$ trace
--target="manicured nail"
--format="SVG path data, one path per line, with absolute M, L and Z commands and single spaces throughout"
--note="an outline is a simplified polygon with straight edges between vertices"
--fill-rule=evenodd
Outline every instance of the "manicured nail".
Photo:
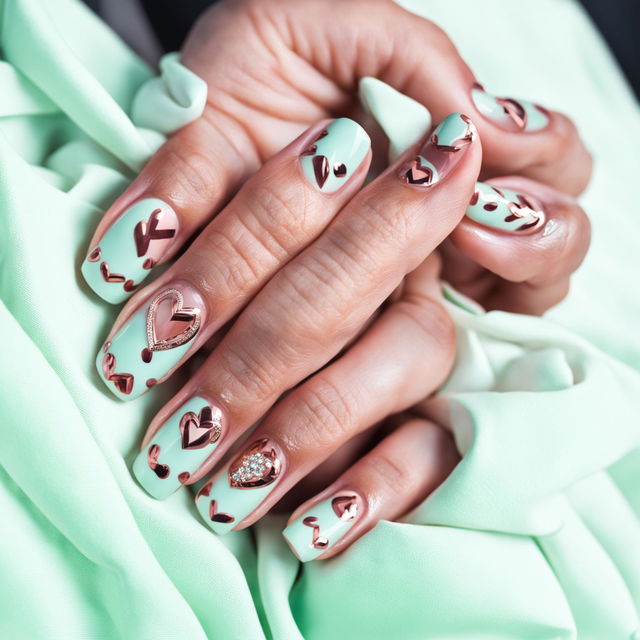
M 201 397 L 192 397 L 167 419 L 146 447 L 138 455 L 133 465 L 133 473 L 143 488 L 156 499 L 164 499 L 190 480 L 191 476 L 216 449 L 223 433 L 225 425 L 222 411 L 218 406 Z
M 370 138 L 361 126 L 347 118 L 340 118 L 328 125 L 301 156 L 301 163 L 303 171 L 308 180 L 323 193 L 333 193 L 343 186 L 365 158 L 370 147 Z
M 267 439 L 261 439 L 251 445 L 221 472 L 201 488 L 196 497 L 197 508 L 203 519 L 216 534 L 223 535 L 230 531 L 259 506 L 276 485 L 281 475 L 283 464 L 283 458 L 273 443 Z
M 481 84 L 475 83 L 472 88 L 471 96 L 478 111 L 498 125 L 510 131 L 536 131 L 545 128 L 549 122 L 549 112 L 541 106 L 525 100 L 516 100 L 512 98 L 497 97 L 486 92 Z
M 95 361 L 99 374 L 109 389 L 118 397 L 125 400 L 136 398 L 153 386 L 177 364 L 190 347 L 205 319 L 205 309 L 201 296 L 193 287 L 186 285 L 177 285 L 173 288 L 164 289 L 139 309 L 133 315 L 111 340 L 106 343 Z
M 499 188 L 486 183 L 478 182 L 475 186 L 475 190 L 466 212 L 467 217 L 481 224 L 506 231 L 515 232 L 526 232 L 540 229 L 545 223 L 545 214 L 541 204 L 533 197 L 503 187 Z
M 328 550 L 348 532 L 362 512 L 362 501 L 355 493 L 342 492 L 337 495 L 321 502 L 310 509 L 284 529 L 283 534 L 293 551 L 302 562 L 313 560 Z
M 126 300 L 147 276 L 152 268 L 164 255 L 177 234 L 179 222 L 176 214 L 172 208 L 161 200 L 150 198 L 142 200 L 127 208 L 106 232 L 98 244 L 91 249 L 81 268 L 82 273 L 89 286 L 103 299 L 114 304 Z
M 439 182 L 448 174 L 461 158 L 461 153 L 476 137 L 476 128 L 466 114 L 454 113 L 447 116 L 434 131 L 428 140 L 413 159 L 402 166 L 400 170 L 400 177 L 405 183 L 422 188 L 430 187 Z

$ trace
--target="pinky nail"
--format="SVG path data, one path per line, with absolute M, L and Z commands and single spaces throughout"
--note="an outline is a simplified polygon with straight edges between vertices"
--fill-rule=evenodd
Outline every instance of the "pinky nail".
M 125 210 L 110 227 L 96 246 L 92 247 L 81 268 L 84 278 L 93 291 L 108 302 L 116 304 L 126 300 L 147 276 L 155 264 L 166 254 L 178 231 L 179 224 L 177 215 L 171 207 L 161 200 L 153 198 L 148 198 L 139 201 Z
M 459 113 L 454 113 L 447 116 L 433 132 L 428 140 L 413 159 L 403 165 L 400 170 L 400 179 L 407 184 L 420 188 L 430 187 L 442 181 L 459 161 L 465 148 L 475 139 L 476 130 L 472 122 L 466 115 Z
M 229 532 L 258 507 L 275 487 L 281 477 L 283 469 L 283 458 L 277 447 L 268 439 L 263 438 L 250 445 L 221 472 L 202 486 L 196 497 L 196 506 L 202 518 L 216 534 L 223 535 Z
M 482 85 L 475 83 L 471 90 L 471 95 L 476 107 L 481 114 L 503 128 L 513 131 L 537 131 L 546 127 L 549 122 L 549 112 L 541 106 L 525 100 L 494 96 L 485 91 Z
M 544 225 L 546 216 L 542 205 L 533 197 L 510 189 L 494 186 L 486 183 L 478 182 L 475 187 L 474 193 L 466 212 L 467 216 L 480 224 L 505 231 L 521 233 L 540 229 Z
M 303 562 L 313 560 L 334 546 L 351 528 L 356 521 L 362 514 L 362 500 L 353 492 L 341 492 L 336 495 L 317 504 L 286 527 L 283 532 L 284 537 L 298 558 Z
M 142 487 L 152 496 L 157 499 L 164 499 L 190 480 L 191 476 L 205 461 L 218 446 L 225 427 L 223 413 L 219 407 L 202 397 L 192 397 L 167 419 L 145 448 L 139 453 L 133 465 L 133 473 Z

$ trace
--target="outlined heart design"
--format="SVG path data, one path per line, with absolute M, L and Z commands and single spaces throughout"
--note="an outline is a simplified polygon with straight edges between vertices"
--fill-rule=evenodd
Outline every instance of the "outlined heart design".
M 134 375 L 127 373 L 119 373 L 115 371 L 116 363 L 116 357 L 111 353 L 108 352 L 104 354 L 102 361 L 102 371 L 106 380 L 113 382 L 117 390 L 121 393 L 126 395 L 130 394 L 133 388 L 134 380 Z
M 111 283 L 124 283 L 126 279 L 124 275 L 115 273 L 111 273 L 108 263 L 104 260 L 100 265 L 99 269 L 102 277 L 104 281 Z
M 256 442 L 243 453 L 229 466 L 228 477 L 231 488 L 248 489 L 264 487 L 274 482 L 279 476 L 282 466 L 275 449 L 269 445 L 268 439 L 264 438 Z
M 358 498 L 354 495 L 347 496 L 340 496 L 333 498 L 331 505 L 333 510 L 337 517 L 344 521 L 350 521 L 356 518 L 358 513 Z
M 196 307 L 185 307 L 182 293 L 175 289 L 169 289 L 162 292 L 153 299 L 147 311 L 146 330 L 148 347 L 151 352 L 171 349 L 185 344 L 195 336 L 200 327 L 201 321 L 201 310 Z M 157 314 L 159 305 L 168 298 L 172 299 L 171 315 L 168 321 L 173 322 L 187 323 L 185 329 L 172 336 L 162 339 L 157 338 Z
M 184 414 L 180 420 L 179 427 L 181 438 L 182 449 L 189 450 L 202 448 L 209 444 L 217 442 L 221 434 L 221 426 L 220 422 L 214 419 L 212 410 L 210 406 L 206 406 L 201 409 L 198 415 L 194 412 L 190 411 Z
M 158 458 L 161 450 L 159 445 L 153 444 L 148 448 L 147 459 L 149 468 L 161 479 L 166 479 L 170 473 L 170 467 L 165 464 L 158 463 Z
M 142 257 L 147 253 L 151 241 L 169 239 L 175 236 L 176 232 L 175 228 L 161 229 L 157 228 L 162 218 L 163 210 L 157 207 L 150 215 L 149 219 L 145 221 L 144 220 L 137 223 L 134 229 L 134 239 L 136 247 L 136 252 L 138 257 Z
M 428 186 L 432 184 L 434 176 L 433 168 L 422 164 L 423 159 L 417 155 L 405 173 L 405 179 L 409 184 L 422 185 Z

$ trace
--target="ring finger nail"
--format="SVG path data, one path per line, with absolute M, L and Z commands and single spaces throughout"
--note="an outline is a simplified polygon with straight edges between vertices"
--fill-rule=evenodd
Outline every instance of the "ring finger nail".
M 537 131 L 546 127 L 549 122 L 549 113 L 545 108 L 528 101 L 494 96 L 485 91 L 482 85 L 477 83 L 472 86 L 471 95 L 475 105 L 480 113 L 501 127 L 511 131 Z
M 284 529 L 283 534 L 294 553 L 303 562 L 313 560 L 335 545 L 350 529 L 363 512 L 363 504 L 361 499 L 356 493 L 345 491 L 337 494 L 317 504 L 291 523 Z
M 201 397 L 193 397 L 168 418 L 149 443 L 138 455 L 133 465 L 134 474 L 143 488 L 152 496 L 157 499 L 165 498 L 189 481 L 191 476 L 216 449 L 225 430 L 225 421 L 221 409 L 215 404 Z
M 120 399 L 134 399 L 153 386 L 177 364 L 189 349 L 205 320 L 206 313 L 202 298 L 194 288 L 184 283 L 162 290 L 136 311 L 115 336 L 105 343 L 96 360 L 97 371 L 109 389 Z
M 201 488 L 196 497 L 196 505 L 203 519 L 215 533 L 221 535 L 229 532 L 261 504 L 270 492 L 274 489 L 282 475 L 283 467 L 283 457 L 276 445 L 268 439 L 263 438 L 250 445 L 221 472 Z
M 343 186 L 365 158 L 370 147 L 370 141 L 369 137 L 362 127 L 352 120 L 345 118 L 341 118 L 334 121 L 323 130 L 312 144 L 301 156 L 301 163 L 303 171 L 308 180 L 322 192 L 331 193 Z
M 506 231 L 517 232 L 526 232 L 540 229 L 545 223 L 545 215 L 542 205 L 533 197 L 505 188 L 499 188 L 486 183 L 478 182 L 475 187 L 474 193 L 465 214 L 473 220 L 481 224 Z
M 407 184 L 422 188 L 430 187 L 439 182 L 447 175 L 458 162 L 465 148 L 476 138 L 476 128 L 466 114 L 454 113 L 446 117 L 434 131 L 428 140 L 419 151 L 414 159 L 404 164 L 400 170 L 400 178 Z
M 110 303 L 119 303 L 125 300 L 149 274 L 149 270 L 166 254 L 178 231 L 179 223 L 177 215 L 172 208 L 163 201 L 153 198 L 147 198 L 139 201 L 125 210 L 110 227 L 96 246 L 91 248 L 89 253 L 82 265 L 81 271 L 88 285 L 101 297 Z

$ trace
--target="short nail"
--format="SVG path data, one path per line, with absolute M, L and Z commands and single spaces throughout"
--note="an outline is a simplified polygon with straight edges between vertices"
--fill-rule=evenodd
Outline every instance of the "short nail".
M 462 151 L 475 139 L 476 130 L 472 122 L 465 114 L 454 113 L 449 115 L 442 121 L 412 160 L 404 164 L 400 170 L 400 177 L 405 183 L 418 187 L 424 188 L 432 186 L 441 181 L 453 168 L 459 161 L 462 155 Z
M 310 509 L 284 529 L 283 534 L 294 552 L 302 562 L 313 560 L 334 546 L 351 528 L 355 522 L 362 514 L 362 501 L 355 493 L 347 492 L 341 492 L 336 495 L 319 503 Z
M 276 446 L 269 439 L 261 439 L 250 445 L 221 472 L 201 488 L 196 497 L 196 504 L 201 517 L 218 536 L 228 533 L 261 504 L 266 497 L 275 487 L 281 476 L 283 468 L 283 459 Z
M 511 131 L 537 131 L 546 127 L 549 122 L 549 115 L 546 109 L 536 104 L 524 100 L 494 96 L 485 91 L 481 84 L 475 83 L 471 90 L 471 95 L 475 105 L 479 112 L 499 126 Z
M 542 206 L 534 197 L 506 188 L 493 186 L 486 183 L 478 182 L 475 186 L 474 193 L 465 214 L 473 220 L 483 225 L 511 232 L 526 232 L 540 229 L 545 223 L 545 214 Z
M 189 481 L 192 475 L 217 448 L 225 428 L 223 413 L 217 405 L 201 397 L 192 397 L 167 419 L 145 448 L 140 452 L 133 464 L 133 473 L 142 487 L 152 496 L 157 499 L 164 499 Z
M 147 276 L 152 268 L 164 255 L 177 234 L 179 221 L 173 209 L 161 200 L 151 198 L 141 200 L 125 210 L 105 233 L 97 245 L 91 248 L 88 255 L 82 265 L 81 271 L 88 285 L 103 299 L 112 303 L 119 303 L 127 299 Z
M 340 118 L 328 125 L 301 155 L 301 166 L 306 177 L 317 189 L 324 193 L 331 193 L 336 191 L 345 184 L 364 159 L 370 147 L 370 138 L 361 126 L 347 118 Z
M 153 386 L 175 366 L 189 349 L 205 320 L 205 308 L 200 294 L 191 286 L 180 284 L 162 290 L 151 298 L 146 304 L 139 308 L 111 340 L 105 343 L 96 360 L 97 371 L 109 389 L 118 397 L 125 400 L 136 398 Z

